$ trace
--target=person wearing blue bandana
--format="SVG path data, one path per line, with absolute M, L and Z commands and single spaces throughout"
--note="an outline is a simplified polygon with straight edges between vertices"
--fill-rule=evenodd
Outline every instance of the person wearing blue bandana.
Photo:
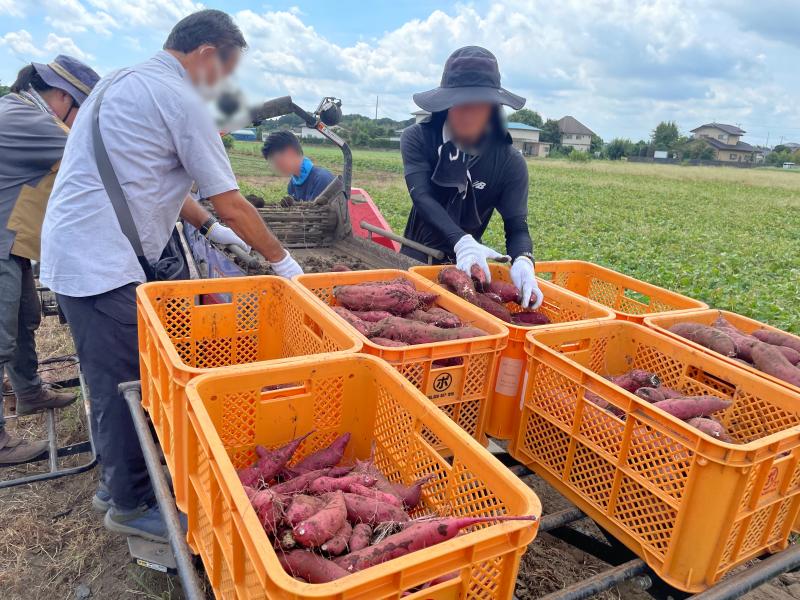
M 283 130 L 274 132 L 267 137 L 262 149 L 262 154 L 281 175 L 290 177 L 286 192 L 296 200 L 303 201 L 311 201 L 318 197 L 327 186 L 334 180 L 335 176 L 325 168 L 314 165 L 309 158 L 304 156 L 303 149 L 295 134 L 290 131 Z

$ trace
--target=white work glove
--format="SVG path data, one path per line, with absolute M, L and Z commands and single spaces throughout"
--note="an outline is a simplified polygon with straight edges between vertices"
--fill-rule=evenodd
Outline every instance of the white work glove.
M 487 260 L 492 259 L 496 260 L 509 257 L 503 255 L 488 247 L 477 242 L 471 235 L 467 234 L 460 239 L 454 246 L 457 267 L 468 275 L 471 275 L 471 267 L 476 264 L 485 273 L 487 282 L 491 282 L 491 275 Z
M 211 241 L 224 246 L 231 245 L 235 245 L 241 247 L 245 252 L 249 253 L 251 249 L 233 230 L 219 223 L 214 223 L 208 232 L 207 238 Z
M 271 262 L 270 264 L 275 274 L 282 277 L 289 279 L 297 275 L 303 274 L 303 270 L 287 250 L 284 258 L 277 262 Z
M 521 292 L 521 306 L 524 308 L 538 309 L 541 305 L 543 301 L 543 295 L 539 288 L 535 274 L 533 262 L 527 256 L 520 256 L 515 259 L 510 271 L 510 275 L 513 283 Z

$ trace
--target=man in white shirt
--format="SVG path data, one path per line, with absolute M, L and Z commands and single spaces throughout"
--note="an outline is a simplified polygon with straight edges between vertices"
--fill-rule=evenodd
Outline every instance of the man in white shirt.
M 145 63 L 110 74 L 98 83 L 74 123 L 47 210 L 42 233 L 41 281 L 55 292 L 69 324 L 91 393 L 94 435 L 102 468 L 101 484 L 92 505 L 106 513 L 105 526 L 116 532 L 165 541 L 165 527 L 157 507 L 127 406 L 116 390 L 119 383 L 139 378 L 135 288 L 147 278 L 130 240 L 125 236 L 96 164 L 93 137 L 93 118 L 98 97 L 102 98 L 99 114 L 100 134 L 132 216 L 146 261 L 151 264 L 159 259 L 179 215 L 217 242 L 251 246 L 268 259 L 277 275 L 290 277 L 303 271 L 267 228 L 253 206 L 243 198 L 207 106 L 236 67 L 247 42 L 228 14 L 218 10 L 204 10 L 185 17 L 172 30 L 162 50 Z M 187 196 L 194 180 L 202 197 L 208 198 L 230 229 L 215 222 L 205 210 Z

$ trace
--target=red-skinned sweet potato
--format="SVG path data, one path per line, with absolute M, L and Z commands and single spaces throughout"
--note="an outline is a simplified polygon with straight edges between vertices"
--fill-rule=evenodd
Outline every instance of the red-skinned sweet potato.
M 427 310 L 417 309 L 404 317 L 424 323 L 431 324 L 443 328 L 451 328 L 463 326 L 461 319 L 456 315 L 446 310 L 439 307 L 432 307 Z
M 734 343 L 730 336 L 725 332 L 717 328 L 695 323 L 678 323 L 669 328 L 669 331 L 721 354 L 725 356 L 732 357 L 736 356 L 736 348 Z
M 364 497 L 357 494 L 343 493 L 348 519 L 351 523 L 366 523 L 372 526 L 382 523 L 402 523 L 407 522 L 409 518 L 405 511 L 396 506 L 384 503 L 374 499 Z
M 333 537 L 321 545 L 320 549 L 332 556 L 337 556 L 343 554 L 347 549 L 350 538 L 351 538 L 353 529 L 349 522 L 345 521 L 342 526 Z
M 752 335 L 761 341 L 771 345 L 782 346 L 788 347 L 800 353 L 800 340 L 788 334 L 778 331 L 760 329 L 752 332 Z
M 480 329 L 472 327 L 466 327 L 447 329 L 398 317 L 392 317 L 375 324 L 375 336 L 401 341 L 411 344 L 417 344 L 437 342 L 485 336 L 486 332 Z
M 695 417 L 687 421 L 688 424 L 706 434 L 725 442 L 734 442 L 727 432 L 723 424 L 714 419 L 703 417 Z
M 368 338 L 372 333 L 372 328 L 369 322 L 364 321 L 358 317 L 352 312 L 341 306 L 335 306 L 333 307 L 334 312 L 342 318 L 362 335 Z
M 290 525 L 294 526 L 308 518 L 323 508 L 325 502 L 321 499 L 317 497 L 304 494 L 298 494 L 293 497 L 285 515 L 285 519 Z
M 371 340 L 374 344 L 387 347 L 404 347 L 409 345 L 404 342 L 390 339 L 382 337 L 372 337 Z
M 350 573 L 331 561 L 309 551 L 297 549 L 287 553 L 278 552 L 277 556 L 284 569 L 291 575 L 302 579 L 310 583 L 327 583 L 346 576 Z
M 538 311 L 520 311 L 511 315 L 511 322 L 516 325 L 523 326 L 536 326 L 548 324 L 552 321 L 543 313 Z
M 366 322 L 377 322 L 385 318 L 393 316 L 392 314 L 387 311 L 351 311 L 353 315 Z
M 511 312 L 502 304 L 493 300 L 485 294 L 479 292 L 472 301 L 472 303 L 494 316 L 506 322 L 511 322 Z
M 302 473 L 336 466 L 342 459 L 345 450 L 351 435 L 348 431 L 337 438 L 327 447 L 319 450 L 305 457 L 298 463 L 292 467 L 293 471 L 298 473 Z
M 317 547 L 329 540 L 341 529 L 347 518 L 347 512 L 343 495 L 340 490 L 326 496 L 325 506 L 317 512 L 294 527 L 293 535 L 297 542 L 306 547 Z
M 462 298 L 472 302 L 476 295 L 476 289 L 471 277 L 456 267 L 450 266 L 443 269 L 439 272 L 438 279 L 443 286 Z
M 752 354 L 753 362 L 757 369 L 793 385 L 800 387 L 800 368 L 796 367 L 790 363 L 778 347 L 764 342 L 760 342 L 752 347 Z
M 348 544 L 349 550 L 352 552 L 360 550 L 368 546 L 370 543 L 372 535 L 372 528 L 367 523 L 358 523 L 353 526 L 351 537 Z
M 404 314 L 412 311 L 418 307 L 420 302 L 416 290 L 406 285 L 399 283 L 395 284 L 375 285 L 366 286 L 362 285 L 346 285 L 334 287 L 333 294 L 339 304 L 350 310 L 365 311 L 383 310 L 395 314 Z
M 727 409 L 731 406 L 731 402 L 715 396 L 696 396 L 689 397 L 669 399 L 654 403 L 654 406 L 682 420 L 688 420 L 697 417 L 707 417 L 716 412 Z
M 520 303 L 520 292 L 518 288 L 511 283 L 501 281 L 494 279 L 487 287 L 487 291 L 498 295 L 501 301 L 505 303 L 509 302 Z

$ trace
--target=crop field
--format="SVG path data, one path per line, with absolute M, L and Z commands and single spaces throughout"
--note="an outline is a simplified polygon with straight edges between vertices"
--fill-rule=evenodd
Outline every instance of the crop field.
M 530 162 L 529 223 L 537 260 L 578 259 L 592 261 L 701 300 L 714 307 L 731 310 L 800 334 L 800 173 L 773 169 L 712 168 L 601 161 L 580 163 L 558 160 L 535 160 Z M 400 152 L 359 150 L 353 151 L 353 185 L 366 188 L 396 231 L 402 232 L 411 203 L 404 185 Z M 285 182 L 270 171 L 260 154 L 260 144 L 238 142 L 230 155 L 243 191 L 278 200 L 285 192 Z M 306 145 L 306 153 L 312 160 L 335 171 L 341 168 L 341 153 L 331 146 Z M 502 221 L 496 215 L 482 241 L 499 250 L 503 249 Z

